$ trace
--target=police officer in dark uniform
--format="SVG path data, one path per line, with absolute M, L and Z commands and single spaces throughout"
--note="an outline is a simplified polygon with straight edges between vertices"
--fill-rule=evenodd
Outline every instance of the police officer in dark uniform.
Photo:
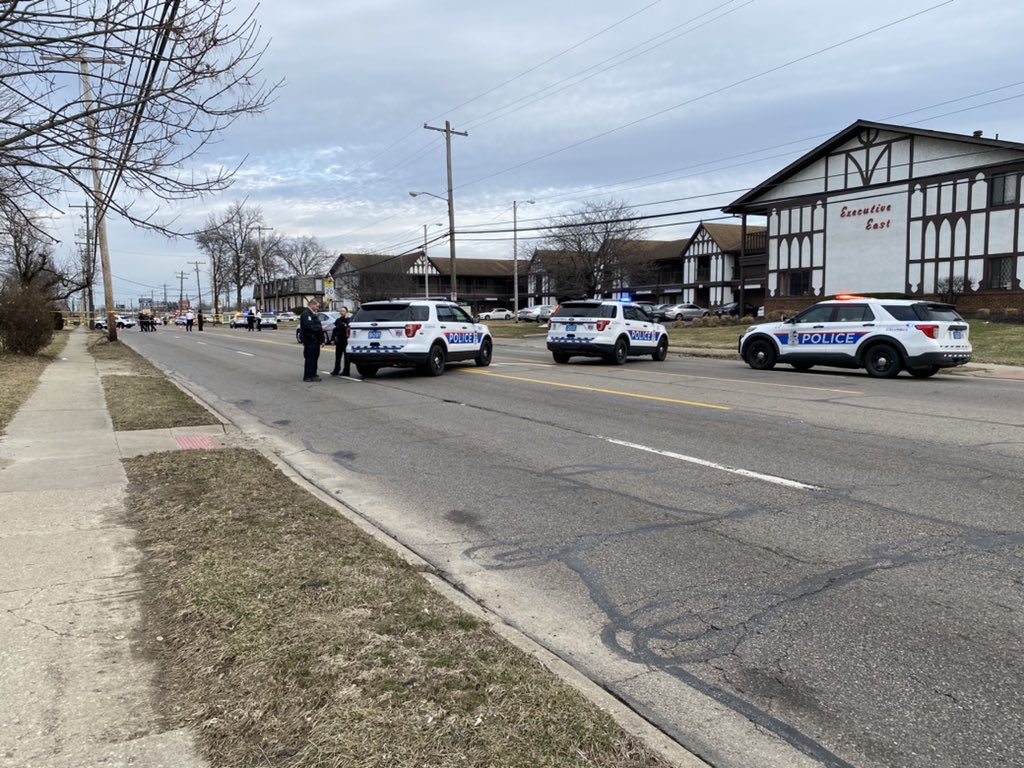
M 347 353 L 347 346 L 351 320 L 346 307 L 341 307 L 340 315 L 335 322 L 331 338 L 335 346 L 335 358 L 334 367 L 331 372 L 331 376 L 350 376 L 350 370 L 349 359 Z M 343 369 L 342 360 L 344 360 Z
M 300 317 L 300 335 L 303 344 L 304 366 L 303 382 L 318 382 L 322 379 L 317 375 L 320 350 L 324 340 L 324 335 L 321 322 L 318 316 L 320 305 L 318 300 L 312 299 L 302 313 Z

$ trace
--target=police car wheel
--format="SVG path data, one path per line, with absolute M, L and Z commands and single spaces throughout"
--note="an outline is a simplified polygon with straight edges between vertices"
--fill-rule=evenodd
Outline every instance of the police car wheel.
M 480 367 L 485 367 L 490 365 L 492 357 L 492 343 L 488 340 L 484 340 L 478 354 L 474 360 L 475 364 Z
M 813 364 L 804 362 L 800 362 L 798 363 L 791 363 L 792 367 L 799 372 L 805 372 L 810 370 L 813 368 Z
M 434 343 L 429 352 L 428 359 L 424 372 L 432 376 L 440 376 L 444 371 L 446 356 L 444 348 L 441 344 Z
M 297 329 L 296 332 L 296 340 L 298 343 L 302 343 L 302 339 L 301 330 Z
M 629 350 L 627 341 L 623 338 L 619 338 L 616 342 L 612 353 L 609 359 L 609 361 L 616 365 L 622 365 L 626 363 Z
M 864 360 L 866 369 L 872 377 L 881 378 L 891 378 L 896 376 L 903 367 L 898 351 L 889 344 L 877 344 L 868 350 Z
M 367 379 L 372 378 L 378 373 L 378 367 L 373 365 L 357 364 L 356 368 L 362 379 Z
M 667 358 L 668 343 L 666 339 L 662 338 L 659 342 L 655 350 L 652 354 L 653 360 L 659 362 L 663 361 Z
M 772 343 L 766 339 L 755 339 L 748 344 L 744 354 L 744 359 L 750 367 L 759 370 L 767 370 L 771 369 L 775 366 L 777 359 L 777 353 Z
M 908 372 L 912 377 L 919 378 L 927 378 L 936 374 L 942 367 L 935 365 L 928 366 L 912 368 L 907 368 Z
M 558 364 L 564 364 L 568 363 L 570 359 L 570 355 L 566 353 L 562 352 L 553 352 L 552 354 L 554 362 Z

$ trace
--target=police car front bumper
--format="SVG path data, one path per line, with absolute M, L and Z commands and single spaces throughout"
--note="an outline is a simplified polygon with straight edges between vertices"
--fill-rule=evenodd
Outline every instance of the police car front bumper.
M 591 340 L 583 340 L 579 341 L 571 340 L 549 340 L 547 343 L 547 349 L 552 352 L 563 353 L 574 355 L 593 356 L 606 356 L 614 353 L 614 343 L 602 343 Z

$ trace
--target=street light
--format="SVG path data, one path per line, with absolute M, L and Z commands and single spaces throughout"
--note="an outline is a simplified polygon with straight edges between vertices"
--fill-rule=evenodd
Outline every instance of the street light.
M 416 197 L 422 195 L 426 195 L 446 202 L 448 207 L 449 231 L 450 265 L 451 301 L 457 301 L 456 255 L 454 217 L 454 210 L 452 196 L 451 185 L 449 180 L 449 188 L 447 198 L 425 191 L 410 191 L 409 196 Z
M 427 258 L 428 236 L 428 224 L 424 223 L 423 226 L 423 248 L 424 268 L 425 290 L 425 298 L 428 300 L 430 296 L 429 291 L 429 262 Z M 444 225 L 440 223 L 436 223 L 431 226 L 440 227 Z
M 513 230 L 513 239 L 514 271 L 513 275 L 514 285 L 514 303 L 513 311 L 516 316 L 516 322 L 518 322 L 519 300 L 518 273 L 518 252 L 517 229 L 517 213 L 518 205 L 523 204 L 534 204 L 535 200 L 527 200 L 519 202 L 513 200 L 513 217 L 514 221 Z

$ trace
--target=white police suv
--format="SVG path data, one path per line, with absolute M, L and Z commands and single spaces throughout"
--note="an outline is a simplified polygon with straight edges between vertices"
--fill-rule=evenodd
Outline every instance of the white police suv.
M 655 322 L 638 304 L 613 300 L 575 300 L 561 303 L 552 314 L 548 322 L 547 347 L 556 363 L 567 363 L 572 356 L 602 356 L 609 362 L 619 365 L 624 364 L 629 356 L 649 355 L 656 361 L 663 361 L 667 355 L 668 339 L 666 327 Z
M 404 299 L 397 300 L 368 302 L 361 305 L 352 318 L 347 350 L 349 362 L 354 364 L 362 378 L 371 378 L 384 366 L 417 367 L 421 372 L 434 376 L 442 375 L 448 361 L 473 360 L 479 366 L 489 366 L 494 345 L 487 325 L 475 323 L 462 307 L 450 301 Z
M 928 378 L 943 368 L 963 365 L 973 358 L 968 325 L 951 305 L 927 301 L 879 299 L 842 295 L 835 299 L 821 302 L 784 321 L 751 326 L 739 340 L 739 352 L 748 365 L 759 370 L 772 369 L 778 361 L 789 364 L 799 371 L 806 371 L 816 365 L 866 369 L 871 376 L 882 378 L 894 377 L 903 369 L 916 378 Z

